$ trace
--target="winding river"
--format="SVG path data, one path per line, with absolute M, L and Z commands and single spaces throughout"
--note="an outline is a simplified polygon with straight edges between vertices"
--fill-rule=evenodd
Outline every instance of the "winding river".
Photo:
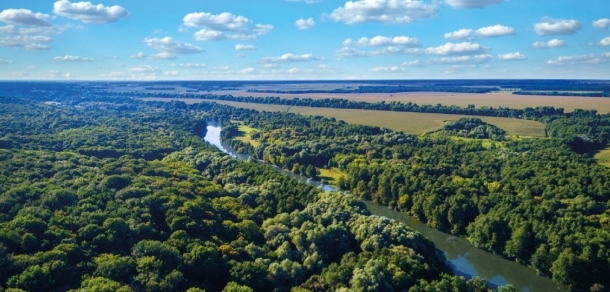
M 452 267 L 455 274 L 469 278 L 477 275 L 485 280 L 491 288 L 511 284 L 519 291 L 537 292 L 554 291 L 567 291 L 567 289 L 559 286 L 550 279 L 538 276 L 534 270 L 477 248 L 465 239 L 452 236 L 430 227 L 414 218 L 402 213 L 394 211 L 384 206 L 376 205 L 369 201 L 365 201 L 368 208 L 373 215 L 382 216 L 402 222 L 417 230 L 434 243 L 438 249 L 444 253 L 448 264 Z M 221 129 L 221 124 L 214 122 L 208 122 L 204 140 L 215 146 L 224 152 L 234 157 L 244 160 L 249 160 L 249 155 L 239 154 L 227 144 L 222 142 L 220 137 Z M 295 178 L 301 182 L 315 186 L 327 191 L 338 191 L 336 188 L 287 171 L 280 168 L 274 167 L 279 171 L 284 174 Z

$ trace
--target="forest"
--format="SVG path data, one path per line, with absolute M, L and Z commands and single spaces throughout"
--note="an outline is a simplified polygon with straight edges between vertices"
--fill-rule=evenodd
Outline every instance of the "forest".
M 436 132 L 418 137 L 383 128 L 349 124 L 333 119 L 239 109 L 213 103 L 144 102 L 126 97 L 63 98 L 54 99 L 60 106 L 13 98 L 0 98 L 0 179 L 0 287 L 14 291 L 90 291 L 202 291 L 347 291 L 488 291 L 482 279 L 454 277 L 430 241 L 403 224 L 370 215 L 360 200 L 340 193 L 322 193 L 276 172 L 268 164 L 313 177 L 322 169 L 338 168 L 344 175 L 335 184 L 357 196 L 412 215 L 435 228 L 467 238 L 476 246 L 533 268 L 575 291 L 604 291 L 610 284 L 606 276 L 610 271 L 610 172 L 585 153 L 609 145 L 610 117 L 589 111 L 576 111 L 571 115 L 540 115 L 547 124 L 547 139 L 506 139 L 503 130 L 472 118 L 453 122 Z M 240 141 L 230 142 L 266 163 L 242 162 L 220 153 L 198 138 L 209 118 L 224 123 L 223 139 L 230 140 L 240 133 L 230 121 L 238 121 L 255 129 L 256 147 Z
M 432 227 L 465 237 L 477 246 L 534 268 L 542 275 L 547 275 L 577 291 L 609 286 L 604 275 L 610 273 L 610 254 L 608 247 L 610 240 L 610 171 L 597 163 L 584 152 L 607 146 L 610 117 L 598 115 L 594 118 L 563 118 L 551 122 L 547 128 L 553 139 L 504 140 L 501 129 L 494 129 L 476 119 L 465 119 L 448 124 L 444 129 L 421 138 L 381 128 L 352 125 L 330 119 L 282 113 L 262 113 L 243 120 L 261 132 L 257 135 L 259 144 L 251 153 L 256 158 L 294 172 L 313 177 L 316 172 L 310 169 L 336 168 L 342 170 L 346 175 L 338 180 L 338 186 L 363 198 L 411 214 Z M 486 144 L 469 138 L 485 138 L 500 141 Z
M 190 108 L 182 103 L 135 103 L 137 110 L 106 108 L 89 109 L 50 105 L 21 99 L 0 97 L 2 140 L 0 158 L 0 290 L 13 291 L 370 291 L 489 291 L 484 281 L 476 277 L 470 280 L 454 276 L 432 243 L 404 224 L 370 215 L 362 201 L 341 193 L 326 193 L 281 174 L 269 166 L 252 161 L 243 162 L 221 153 L 198 137 L 205 128 L 205 119 L 255 116 L 255 112 L 208 104 Z M 515 291 L 509 285 L 497 291 Z

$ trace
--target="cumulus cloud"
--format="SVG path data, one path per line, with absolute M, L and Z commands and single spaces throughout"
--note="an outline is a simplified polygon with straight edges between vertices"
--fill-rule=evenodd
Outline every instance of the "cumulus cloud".
M 13 61 L 12 60 L 8 60 L 0 59 L 0 64 L 13 64 Z
M 68 0 L 61 0 L 54 3 L 54 8 L 53 12 L 58 15 L 72 19 L 81 21 L 85 23 L 111 23 L 116 22 L 123 18 L 127 18 L 130 16 L 129 12 L 120 6 L 105 6 L 101 4 L 95 5 L 90 2 L 81 2 L 73 3 Z
M 606 18 L 602 19 L 600 19 L 596 21 L 593 21 L 593 27 L 603 29 L 608 29 L 606 28 L 610 27 L 610 19 Z
M 55 18 L 47 14 L 38 13 L 34 13 L 30 10 L 24 9 L 6 9 L 0 13 L 0 21 L 7 23 L 20 25 L 41 26 L 53 26 L 49 21 L 53 20 Z
M 394 67 L 378 67 L 370 69 L 369 71 L 376 73 L 394 73 L 403 72 L 406 70 L 397 66 L 392 66 Z
M 59 56 L 54 58 L 53 57 L 53 61 L 62 62 L 92 62 L 95 60 L 91 58 L 86 58 L 70 55 L 66 55 L 62 57 Z
M 194 63 L 189 63 L 185 64 L 179 64 L 178 66 L 183 68 L 190 69 L 199 69 L 206 68 L 207 66 L 206 64 Z
M 241 70 L 241 73 L 246 74 L 251 74 L 255 72 L 255 69 L 251 67 L 249 68 L 248 68 Z
M 456 40 L 472 40 L 474 39 L 473 34 L 473 30 L 471 29 L 461 29 L 459 30 L 447 33 L 444 36 L 445 39 Z
M 316 57 L 312 54 L 308 54 L 296 55 L 288 53 L 283 55 L 279 57 L 265 57 L 261 59 L 261 62 L 266 63 L 284 63 L 303 62 L 325 60 L 325 58 L 322 58 Z
M 0 46 L 18 48 L 24 48 L 27 50 L 34 51 L 47 50 L 51 48 L 47 46 L 38 43 L 44 42 L 42 43 L 54 41 L 51 37 L 45 36 L 37 36 L 20 35 L 14 36 L 4 37 L 0 38 Z
M 479 44 L 475 43 L 467 42 L 461 43 L 447 43 L 443 45 L 436 47 L 432 47 L 428 48 L 423 51 L 425 54 L 432 55 L 474 55 L 484 53 L 490 50 L 488 48 L 484 47 Z
M 511 35 L 515 35 L 516 32 L 514 28 L 509 27 L 501 25 L 493 25 L 495 26 L 490 26 L 481 28 L 475 31 L 475 33 L 477 36 L 489 38 L 492 37 L 497 37 Z
M 312 28 L 315 26 L 315 22 L 312 17 L 308 19 L 300 19 L 295 22 L 295 24 L 299 30 L 300 29 L 303 30 Z
M 509 0 L 447 0 L 446 3 L 451 6 L 455 8 L 482 8 L 487 5 L 492 4 L 496 4 L 504 2 L 506 2 Z
M 202 29 L 194 34 L 194 38 L 201 41 L 230 39 L 247 40 L 257 39 L 260 35 L 269 33 L 274 27 L 270 25 L 254 24 L 252 20 L 242 16 L 237 16 L 227 12 L 215 15 L 210 13 L 203 12 L 187 14 L 183 19 L 183 25 L 189 27 L 201 28 Z
M 484 47 L 479 44 L 467 42 L 461 43 L 448 43 L 444 45 L 436 47 L 430 47 L 425 49 L 413 48 L 406 49 L 396 46 L 389 46 L 379 50 L 369 51 L 358 50 L 346 46 L 336 51 L 336 57 L 339 59 L 345 58 L 368 57 L 383 55 L 396 55 L 398 54 L 413 55 L 479 55 L 488 52 L 491 48 Z
M 172 54 L 168 53 L 161 53 L 153 55 L 147 55 L 141 52 L 140 52 L 129 57 L 132 59 L 136 59 L 151 60 L 171 60 L 176 59 L 176 56 Z
M 590 46 L 610 46 L 610 37 L 608 37 L 603 39 L 598 43 L 591 43 Z
M 579 65 L 584 64 L 593 65 L 605 63 L 610 61 L 610 52 L 605 52 L 607 53 L 597 54 L 582 55 L 572 56 L 561 56 L 556 59 L 558 60 L 550 60 L 546 63 L 549 65 Z
M 190 54 L 195 54 L 200 53 L 205 51 L 201 48 L 188 43 L 177 41 L 170 37 L 161 38 L 147 38 L 143 41 L 147 46 L 159 51 L 163 53 Z
M 336 9 L 327 17 L 337 22 L 343 22 L 349 24 L 372 22 L 379 22 L 388 24 L 405 23 L 410 23 L 421 19 L 435 17 L 440 5 L 435 1 L 430 4 L 417 0 L 358 0 L 356 1 L 349 1 L 343 6 Z
M 168 71 L 164 72 L 164 75 L 167 76 L 179 76 L 180 74 L 180 72 L 178 71 Z
M 382 49 L 371 51 L 366 51 L 358 50 L 348 47 L 343 47 L 336 51 L 336 57 L 340 59 L 345 58 L 368 57 L 383 55 L 408 54 L 412 52 L 416 54 L 419 52 L 415 51 L 406 50 L 400 47 L 393 46 L 389 46 Z
M 567 44 L 564 40 L 554 39 L 547 42 L 543 42 L 539 41 L 535 42 L 532 46 L 532 48 L 538 49 L 553 48 L 557 48 L 567 46 Z
M 561 19 L 543 18 L 542 22 L 534 24 L 534 29 L 537 34 L 541 36 L 554 35 L 570 35 L 575 33 L 582 28 L 582 24 L 578 21 L 573 19 L 569 20 Z
M 142 66 L 137 66 L 127 69 L 131 72 L 136 73 L 156 73 L 160 72 L 160 69 L 157 67 L 152 66 L 148 65 L 144 65 Z
M 286 71 L 286 73 L 293 75 L 310 75 L 314 78 L 316 74 L 317 75 L 336 74 L 337 72 L 336 68 L 329 67 L 324 65 L 318 65 L 318 66 L 311 68 L 292 68 Z M 275 70 L 271 72 L 280 73 L 285 73 L 283 72 Z
M 255 51 L 258 49 L 253 45 L 249 45 L 239 44 L 235 46 L 235 50 L 238 51 Z
M 33 27 L 27 28 L 21 27 L 17 27 L 13 25 L 8 25 L 4 26 L 0 26 L 0 34 L 9 35 L 18 35 L 41 34 L 56 34 L 61 32 L 62 28 L 53 26 L 49 27 Z
M 370 39 L 366 37 L 363 37 L 357 41 L 353 41 L 352 39 L 348 39 L 343 42 L 344 46 L 354 45 L 361 46 L 383 46 L 394 45 L 401 46 L 414 47 L 421 46 L 421 42 L 417 39 L 404 36 L 391 37 L 377 36 Z
M 411 67 L 420 67 L 426 65 L 452 64 L 480 64 L 488 62 L 492 60 L 493 56 L 486 54 L 482 54 L 480 55 L 466 56 L 450 57 L 434 58 L 427 60 L 418 60 L 407 62 L 405 62 L 401 65 Z
M 50 50 L 51 48 L 50 46 L 39 44 L 29 44 L 24 46 L 25 50 L 30 51 L 43 51 Z
M 49 77 L 55 79 L 72 79 L 73 77 L 74 76 L 70 73 L 66 73 L 58 70 L 50 70 L 49 73 Z
M 524 60 L 528 58 L 524 55 L 518 52 L 517 52 L 515 53 L 502 54 L 498 55 L 498 59 L 501 60 L 505 61 L 509 61 Z

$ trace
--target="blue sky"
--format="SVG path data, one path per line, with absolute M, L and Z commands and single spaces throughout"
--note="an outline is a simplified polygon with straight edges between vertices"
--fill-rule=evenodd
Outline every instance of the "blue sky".
M 0 80 L 199 80 L 404 79 L 561 78 L 610 79 L 610 0 L 445 0 L 360 0 L 348 1 L 326 0 L 228 0 L 224 1 L 190 0 L 163 1 L 151 0 L 100 0 L 95 2 L 23 0 L 3 0 L 0 5 Z

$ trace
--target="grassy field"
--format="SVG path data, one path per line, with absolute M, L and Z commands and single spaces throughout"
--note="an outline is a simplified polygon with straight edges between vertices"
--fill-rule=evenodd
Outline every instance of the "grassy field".
M 444 126 L 445 122 L 451 120 L 457 120 L 461 118 L 473 116 L 442 114 L 413 113 L 403 112 L 376 111 L 366 110 L 301 107 L 294 107 L 278 105 L 269 105 L 223 101 L 216 101 L 217 103 L 242 108 L 254 109 L 260 111 L 288 111 L 292 113 L 299 113 L 305 115 L 318 115 L 328 117 L 333 117 L 339 120 L 343 120 L 349 123 L 376 126 L 402 131 L 412 134 L 422 134 L 439 129 Z M 545 137 L 545 126 L 541 123 L 533 121 L 515 119 L 491 117 L 478 117 L 488 123 L 504 129 L 510 135 L 517 135 L 527 137 Z M 188 99 L 178 99 L 189 103 L 193 103 L 205 101 L 206 100 Z M 144 100 L 156 100 L 169 101 L 172 99 L 154 98 L 148 98 Z
M 340 177 L 345 176 L 346 176 L 346 174 L 336 169 L 330 169 L 332 170 L 326 169 L 318 169 L 320 172 L 319 179 L 324 182 L 336 186 L 338 182 Z
M 471 116 L 443 114 L 414 113 L 364 110 L 300 107 L 294 107 L 270 105 L 264 105 L 245 103 L 221 101 L 216 102 L 236 107 L 270 111 L 288 111 L 294 113 L 299 113 L 305 115 L 318 115 L 326 117 L 333 117 L 339 120 L 343 120 L 349 123 L 377 126 L 402 131 L 413 134 L 421 134 L 436 130 L 444 126 L 446 121 L 458 119 Z M 491 117 L 478 117 L 488 123 L 504 129 L 510 135 L 516 135 L 530 137 L 545 137 L 545 126 L 541 123 L 533 121 L 515 119 Z
M 247 143 L 248 143 L 255 147 L 259 145 L 259 142 L 251 138 L 252 133 L 257 131 L 256 129 L 245 125 L 240 121 L 231 121 L 238 124 L 238 129 L 240 133 L 240 136 L 233 139 L 238 140 Z
M 607 148 L 607 149 L 599 151 L 592 153 L 594 158 L 598 161 L 599 164 L 608 167 L 610 167 L 610 148 Z
M 463 107 L 473 104 L 478 107 L 482 106 L 519 108 L 543 106 L 553 106 L 557 108 L 564 108 L 566 112 L 570 112 L 577 108 L 584 109 L 594 109 L 601 113 L 610 113 L 610 98 L 578 97 L 552 96 L 534 96 L 514 95 L 508 92 L 483 94 L 439 93 L 429 92 L 384 94 L 380 93 L 362 94 L 301 94 L 303 95 L 287 94 L 251 93 L 244 90 L 238 90 L 234 91 L 222 91 L 210 92 L 213 94 L 228 94 L 236 96 L 257 96 L 261 97 L 274 96 L 291 99 L 296 97 L 317 99 L 328 98 L 339 98 L 357 101 L 376 102 L 384 101 L 388 102 L 393 101 L 410 102 L 422 105 L 434 105 L 438 104 L 447 105 L 455 105 Z

